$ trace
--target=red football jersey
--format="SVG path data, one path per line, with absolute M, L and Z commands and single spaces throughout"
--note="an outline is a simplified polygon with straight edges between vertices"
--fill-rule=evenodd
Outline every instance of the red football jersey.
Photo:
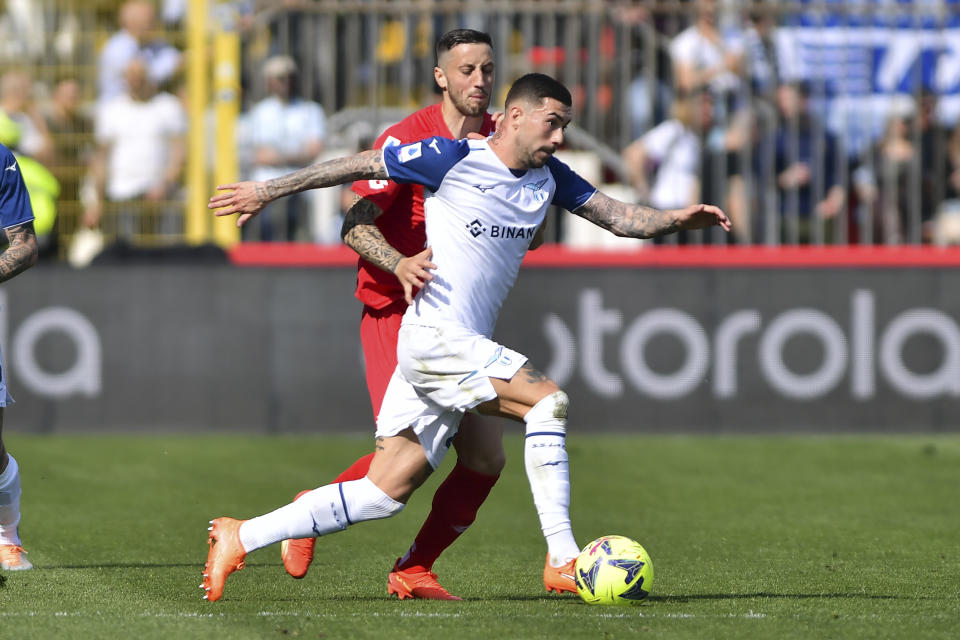
M 400 184 L 387 180 L 363 180 L 354 182 L 351 189 L 360 196 L 376 204 L 384 212 L 375 221 L 388 243 L 408 257 L 423 251 L 426 244 L 423 189 L 422 185 Z M 387 129 L 375 142 L 374 148 L 413 142 L 435 136 L 453 138 L 442 116 L 440 102 L 415 112 L 403 120 Z M 376 309 L 381 309 L 403 299 L 403 288 L 395 276 L 361 258 L 358 261 L 358 272 L 356 296 L 364 304 Z M 480 133 L 489 136 L 493 131 L 493 120 L 489 114 L 485 114 Z

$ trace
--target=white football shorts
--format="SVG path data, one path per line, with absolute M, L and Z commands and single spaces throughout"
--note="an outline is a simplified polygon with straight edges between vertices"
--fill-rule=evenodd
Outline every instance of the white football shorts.
M 418 437 L 430 464 L 434 469 L 440 464 L 450 447 L 464 413 L 482 403 L 495 398 L 496 394 L 489 378 L 510 380 L 527 360 L 526 356 L 505 347 L 486 337 L 458 328 L 402 325 L 399 332 L 398 349 L 398 365 L 389 383 L 377 420 L 377 435 L 383 437 L 393 436 L 411 427 Z
M 7 388 L 5 373 L 5 368 L 3 362 L 2 353 L 0 353 L 0 407 L 5 407 L 14 403 L 14 399 L 10 394 Z

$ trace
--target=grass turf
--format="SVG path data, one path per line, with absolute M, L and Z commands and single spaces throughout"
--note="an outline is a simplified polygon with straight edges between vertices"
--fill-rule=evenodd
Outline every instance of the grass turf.
M 649 601 L 633 608 L 587 607 L 577 597 L 546 595 L 539 578 L 545 550 L 524 475 L 520 438 L 507 438 L 508 467 L 474 525 L 434 566 L 443 584 L 465 602 L 397 601 L 386 596 L 386 572 L 413 538 L 429 507 L 430 497 L 452 460 L 415 496 L 407 510 L 393 519 L 363 524 L 318 542 L 318 558 L 307 577 L 297 582 L 284 574 L 277 546 L 251 553 L 245 570 L 230 577 L 220 603 L 202 602 L 199 588 L 208 519 L 217 516 L 252 517 L 286 503 L 299 489 L 324 483 L 373 444 L 370 439 L 221 436 L 182 437 L 67 436 L 29 437 L 7 432 L 7 445 L 21 463 L 24 485 L 22 534 L 36 571 L 4 573 L 0 591 L 0 638 L 201 638 L 592 638 L 656 637 L 679 638 L 950 638 L 960 632 L 960 511 L 960 437 L 715 437 L 571 436 L 568 443 L 573 473 L 572 515 L 578 542 L 614 532 L 640 539 L 652 556 L 657 575 Z

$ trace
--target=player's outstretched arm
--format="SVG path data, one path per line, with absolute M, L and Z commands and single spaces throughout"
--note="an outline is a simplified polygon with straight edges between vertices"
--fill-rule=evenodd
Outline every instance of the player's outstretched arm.
M 437 268 L 430 260 L 432 256 L 432 249 L 427 249 L 409 258 L 391 246 L 375 223 L 376 218 L 383 212 L 375 203 L 363 198 L 358 198 L 345 216 L 341 231 L 343 242 L 363 258 L 382 269 L 396 275 L 404 290 L 404 297 L 408 304 L 412 303 L 414 287 L 420 288 L 433 277 L 428 270 Z
M 598 191 L 583 205 L 572 212 L 620 237 L 651 238 L 671 233 L 684 229 L 698 229 L 713 226 L 720 226 L 728 232 L 731 227 L 730 220 L 720 208 L 713 205 L 697 204 L 682 209 L 668 210 L 660 210 L 640 205 L 626 203 L 612 198 Z
M 0 282 L 7 281 L 37 263 L 38 247 L 33 221 L 22 224 L 13 226 L 5 229 L 9 245 L 0 255 Z
M 250 181 L 216 186 L 218 193 L 209 199 L 208 208 L 217 210 L 214 215 L 221 216 L 238 214 L 237 225 L 241 226 L 261 211 L 268 203 L 285 196 L 310 189 L 330 187 L 363 179 L 384 179 L 388 177 L 381 150 L 367 150 L 354 155 L 318 163 L 278 178 L 262 182 Z

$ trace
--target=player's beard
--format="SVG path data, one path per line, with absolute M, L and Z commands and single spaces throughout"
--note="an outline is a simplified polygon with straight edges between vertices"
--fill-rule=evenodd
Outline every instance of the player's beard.
M 475 117 L 480 116 L 486 113 L 489 105 L 489 95 L 485 96 L 486 99 L 479 103 L 469 99 L 469 96 L 454 97 L 450 92 L 450 98 L 456 109 L 465 116 L 470 117 Z
M 546 148 L 539 148 L 529 155 L 528 166 L 530 168 L 540 168 L 545 165 L 554 152 Z

